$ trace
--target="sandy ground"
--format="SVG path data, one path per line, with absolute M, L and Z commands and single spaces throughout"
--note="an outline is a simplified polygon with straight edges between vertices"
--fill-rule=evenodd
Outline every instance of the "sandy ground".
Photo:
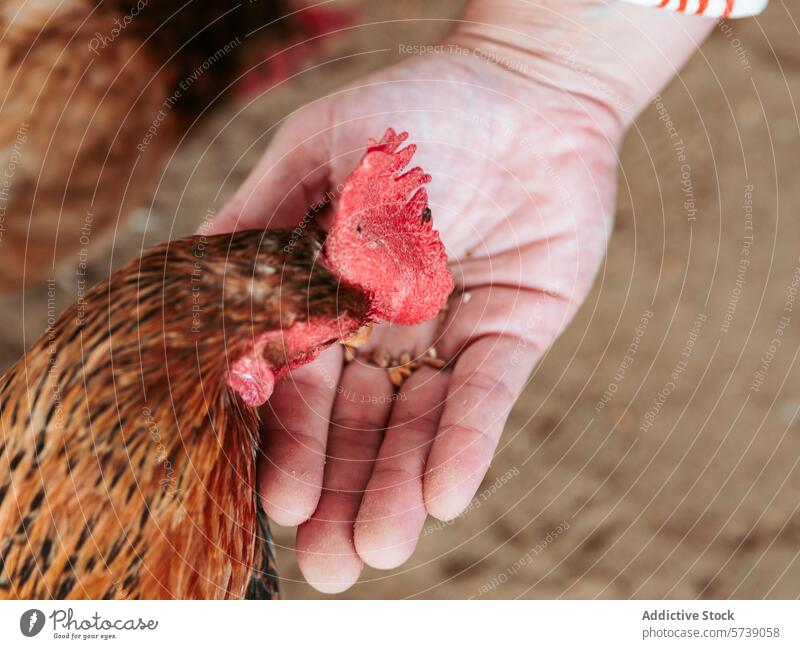
M 415 557 L 402 568 L 387 572 L 368 570 L 344 598 L 793 597 L 800 595 L 800 518 L 798 511 L 800 440 L 797 356 L 800 351 L 800 314 L 783 308 L 800 261 L 800 183 L 796 182 L 800 124 L 794 98 L 800 89 L 799 7 L 775 0 L 763 18 L 732 24 L 732 33 L 719 28 L 662 98 L 684 141 L 695 206 L 685 206 L 680 163 L 656 106 L 651 106 L 632 129 L 623 147 L 616 226 L 608 256 L 592 292 L 573 324 L 541 362 L 513 413 L 489 476 L 467 515 L 448 525 L 429 520 Z M 367 15 L 377 23 L 324 46 L 320 61 L 386 47 L 387 51 L 338 60 L 301 75 L 249 107 L 234 106 L 205 123 L 180 146 L 163 177 L 150 210 L 141 211 L 115 241 L 112 254 L 92 258 L 97 277 L 135 253 L 141 243 L 189 233 L 215 202 L 220 170 L 234 169 L 220 193 L 227 196 L 262 152 L 264 131 L 297 105 L 397 59 L 398 42 L 434 42 L 461 1 L 371 3 Z M 46 310 L 44 291 L 7 299 L 0 313 L 0 359 L 6 365 L 44 329 Z M 277 529 L 285 596 L 321 597 L 303 582 L 292 553 L 294 530 Z M 740 265 L 746 236 L 748 186 L 752 186 L 752 242 L 749 266 Z M 682 371 L 672 390 L 669 377 L 678 366 Z

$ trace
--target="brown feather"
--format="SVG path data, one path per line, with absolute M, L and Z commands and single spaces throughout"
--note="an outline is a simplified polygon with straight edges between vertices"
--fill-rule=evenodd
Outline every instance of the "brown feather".
M 227 364 L 252 349 L 253 340 L 270 332 L 285 333 L 314 320 L 353 322 L 349 335 L 369 319 L 367 297 L 344 285 L 320 263 L 321 234 L 312 227 L 299 239 L 289 231 L 250 231 L 212 237 L 192 237 L 155 246 L 88 293 L 84 302 L 70 306 L 52 327 L 0 380 L 0 598 L 243 598 L 254 568 L 264 568 L 265 542 L 259 529 L 255 490 L 258 417 L 226 384 Z M 284 345 L 278 334 L 264 352 L 271 363 L 289 367 L 311 351 Z M 317 340 L 306 334 L 309 344 L 326 345 L 324 330 Z

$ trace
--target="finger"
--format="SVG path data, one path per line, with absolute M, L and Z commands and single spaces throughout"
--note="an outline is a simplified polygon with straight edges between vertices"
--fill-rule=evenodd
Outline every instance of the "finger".
M 355 529 L 355 547 L 364 562 L 376 568 L 387 569 L 397 567 L 406 561 L 414 551 L 427 515 L 424 504 L 422 478 L 431 443 L 437 430 L 449 381 L 449 372 L 422 367 L 409 377 L 399 392 L 372 475 L 367 486 L 358 514 Z
M 322 485 L 329 423 L 342 365 L 342 350 L 336 346 L 323 352 L 315 362 L 295 369 L 278 382 L 270 399 L 263 409 L 262 442 L 263 453 L 259 463 L 259 491 L 266 514 L 279 525 L 294 526 L 306 521 L 318 506 Z
M 345 590 L 357 580 L 363 566 L 354 546 L 353 527 L 363 491 L 369 479 L 391 406 L 393 391 L 385 370 L 355 362 L 347 366 L 343 373 L 339 396 L 335 402 L 327 449 L 328 457 L 319 505 L 310 520 L 299 527 L 296 542 L 299 566 L 308 582 L 322 592 L 335 593 Z
M 206 227 L 201 229 L 201 233 L 208 235 L 252 228 L 272 228 L 287 227 L 298 224 L 323 194 L 327 178 L 328 133 L 322 126 L 320 112 L 312 105 L 303 108 L 279 128 L 261 159 L 213 221 Z
M 523 341 L 520 347 L 531 351 L 537 358 L 557 337 L 569 322 L 579 302 L 569 300 L 557 293 L 498 286 L 489 286 L 475 289 L 468 289 L 453 298 L 448 305 L 447 314 L 440 338 L 436 342 L 436 348 L 444 358 L 453 358 L 472 342 L 486 336 L 502 336 Z
M 513 249 L 494 253 L 490 257 L 473 255 L 452 266 L 455 284 L 459 287 L 479 286 L 491 283 L 495 289 L 503 287 L 515 287 L 511 290 L 525 289 L 548 294 L 582 294 L 588 290 L 596 269 L 595 250 L 602 252 L 603 241 L 598 244 L 592 241 L 592 250 L 586 253 L 586 257 L 591 257 L 591 266 L 588 272 L 586 268 L 590 262 L 586 261 L 584 266 L 577 265 L 571 258 L 571 252 L 567 246 L 549 241 L 532 241 Z
M 451 520 L 466 509 L 487 471 L 509 413 L 524 385 L 537 357 L 535 351 L 521 339 L 495 335 L 479 338 L 461 353 L 454 369 L 438 433 L 431 450 L 424 480 L 424 498 L 427 511 L 440 520 Z

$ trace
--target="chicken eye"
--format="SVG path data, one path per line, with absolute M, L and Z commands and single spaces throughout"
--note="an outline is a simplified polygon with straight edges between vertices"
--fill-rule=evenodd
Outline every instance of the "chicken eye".
M 359 234 L 363 233 L 362 232 L 362 227 L 360 223 L 358 224 L 356 229 Z

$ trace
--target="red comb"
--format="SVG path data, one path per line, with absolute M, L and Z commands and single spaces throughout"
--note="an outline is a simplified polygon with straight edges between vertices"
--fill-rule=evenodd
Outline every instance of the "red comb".
M 408 136 L 405 132 L 398 134 L 390 127 L 379 142 L 370 139 L 365 156 L 346 181 L 338 211 L 326 243 L 326 256 L 332 268 L 342 279 L 361 288 L 372 295 L 374 316 L 403 324 L 414 324 L 434 317 L 445 303 L 453 287 L 453 280 L 446 263 L 446 254 L 438 233 L 433 228 L 426 192 L 422 185 L 430 181 L 431 177 L 418 166 L 403 172 L 417 149 L 413 144 L 399 148 Z

